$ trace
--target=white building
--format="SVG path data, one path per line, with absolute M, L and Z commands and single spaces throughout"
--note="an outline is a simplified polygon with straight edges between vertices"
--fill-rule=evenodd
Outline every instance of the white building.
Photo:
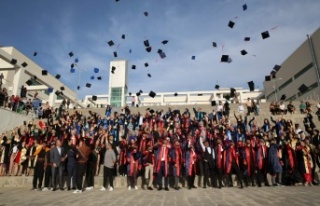
M 27 98 L 32 98 L 37 91 L 38 97 L 44 102 L 48 101 L 51 106 L 57 107 L 61 103 L 63 99 L 70 100 L 72 106 L 76 104 L 80 107 L 84 107 L 85 106 L 77 101 L 77 95 L 75 92 L 65 85 L 54 76 L 49 73 L 46 74 L 46 70 L 37 64 L 14 47 L 0 47 L 0 75 L 3 74 L 2 84 L 2 88 L 6 88 L 9 95 L 20 95 L 21 89 L 24 85 L 27 89 Z M 61 89 L 63 86 L 63 92 Z

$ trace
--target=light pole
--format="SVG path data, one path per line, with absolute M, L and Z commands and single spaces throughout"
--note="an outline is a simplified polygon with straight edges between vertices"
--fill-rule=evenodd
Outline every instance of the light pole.
M 278 91 L 277 82 L 278 80 L 282 80 L 281 76 L 280 78 L 274 79 L 272 79 L 273 83 L 273 85 L 275 96 L 276 102 L 278 102 Z

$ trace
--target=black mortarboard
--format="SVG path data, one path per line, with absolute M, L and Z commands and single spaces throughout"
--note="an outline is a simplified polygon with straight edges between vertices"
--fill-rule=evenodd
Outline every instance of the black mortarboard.
M 270 75 L 266 76 L 265 77 L 265 81 L 271 81 L 271 79 Z
M 102 78 L 103 77 L 99 76 L 98 75 L 97 80 L 101 80 Z
M 117 56 L 117 52 L 113 52 L 114 57 L 116 58 Z
M 124 39 L 125 39 L 125 34 L 122 34 L 121 38 Z
M 65 89 L 62 85 L 60 88 L 61 91 L 64 91 Z
M 152 46 L 151 48 L 150 46 L 146 48 L 147 53 L 148 52 L 151 52 L 152 48 Z
M 147 16 L 148 16 L 148 12 L 144 12 L 144 15 Z
M 131 68 L 131 69 L 135 70 L 133 69 L 136 69 L 136 65 L 132 65 Z
M 56 79 L 60 79 L 61 75 L 59 74 L 58 73 L 55 77 Z
M 226 100 L 230 100 L 230 95 L 226 95 L 225 98 Z
M 280 70 L 281 66 L 279 65 L 275 65 L 273 69 L 273 70 L 278 71 Z
M 148 40 L 146 40 L 143 42 L 145 47 L 149 47 L 150 45 Z
M 166 44 L 170 41 L 166 40 L 163 40 L 161 43 L 165 45 Z
M 270 37 L 269 33 L 270 32 L 266 31 L 261 33 L 262 39 L 265 39 Z
M 18 62 L 17 61 L 16 59 L 11 59 L 10 63 L 14 65 Z
M 49 73 L 48 72 L 47 70 L 42 70 L 42 75 L 45 76 Z
M 24 61 L 21 65 L 24 67 L 28 66 L 29 65 L 25 62 Z
M 233 21 L 229 21 L 228 26 L 231 28 L 233 28 L 235 24 Z
M 178 93 L 174 93 L 174 96 L 178 96 Z
M 150 66 L 149 65 L 147 62 L 143 65 L 146 67 Z
M 91 87 L 91 84 L 90 83 L 86 83 L 86 87 L 89 88 Z
M 272 77 L 272 78 L 276 78 L 276 71 L 271 71 L 271 73 L 270 73 Z
M 245 4 L 242 6 L 243 10 L 243 11 L 247 10 L 247 4 Z
M 156 95 L 156 93 L 152 91 L 150 91 L 149 94 L 150 97 L 154 98 Z
M 33 82 L 33 81 L 29 79 L 26 83 L 28 86 L 31 86 Z
M 158 49 L 157 53 L 160 54 L 164 51 L 162 49 Z
M 35 52 L 34 51 L 33 56 L 37 56 L 37 52 Z
M 69 52 L 69 57 L 73 57 L 74 56 L 73 52 Z
M 80 90 L 80 86 L 77 86 L 77 90 Z
M 299 93 L 305 93 L 308 89 L 308 87 L 304 84 L 303 84 L 297 89 L 301 92 Z
M 97 100 L 97 96 L 92 95 L 94 96 L 92 96 L 92 101 L 96 101 Z
M 151 74 L 149 73 L 146 75 L 151 78 Z
M 61 93 L 60 91 L 56 91 L 55 93 L 58 97 Z
M 248 84 L 250 91 L 254 91 L 255 88 L 254 83 L 255 82 L 252 81 L 248 82 Z
M 212 42 L 212 46 L 215 47 L 217 47 L 217 43 L 216 42 Z
M 139 93 L 143 93 L 144 92 L 140 89 Z
M 212 100 L 214 101 L 211 101 L 211 106 L 216 106 L 216 101 Z
M 236 90 L 234 88 L 230 88 L 230 97 L 234 97 L 235 95 Z
M 107 42 L 110 47 L 114 45 L 114 42 L 111 40 Z
M 140 96 L 142 94 L 139 92 L 135 94 L 137 95 L 135 96 Z
M 221 62 L 228 62 L 229 58 L 229 55 L 222 55 L 221 60 Z
M 247 51 L 246 50 L 242 50 L 241 53 L 242 55 L 246 55 L 247 53 Z
M 111 70 L 115 71 L 116 69 L 116 67 L 114 66 L 112 66 Z
M 250 41 L 250 37 L 246 37 L 245 36 L 244 41 Z
M 132 94 L 130 91 L 129 93 L 130 97 Z
M 197 57 L 193 56 L 191 58 L 192 60 L 196 60 L 194 59 Z
M 218 89 L 221 87 L 219 85 L 215 85 L 215 89 L 219 90 Z
M 287 95 L 283 94 L 280 99 L 280 100 L 284 101 L 286 98 L 286 96 Z
M 74 63 L 72 63 L 71 66 L 71 68 L 74 68 Z
M 166 54 L 163 52 L 159 54 L 161 58 L 162 59 L 166 58 Z

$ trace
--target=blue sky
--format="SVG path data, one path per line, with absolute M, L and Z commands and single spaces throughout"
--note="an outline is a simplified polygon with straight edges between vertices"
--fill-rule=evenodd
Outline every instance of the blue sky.
M 47 70 L 53 75 L 62 74 L 61 81 L 76 91 L 79 70 L 74 74 L 70 74 L 70 65 L 77 56 L 79 60 L 78 66 L 85 71 L 81 71 L 81 88 L 78 94 L 82 99 L 84 95 L 99 94 L 106 94 L 108 90 L 109 62 L 115 59 L 127 59 L 129 63 L 128 87 L 130 92 L 135 93 L 141 89 L 145 92 L 152 90 L 156 92 L 194 91 L 203 90 L 214 90 L 214 85 L 218 84 L 222 87 L 242 87 L 247 88 L 247 82 L 253 80 L 258 88 L 262 88 L 263 77 L 270 72 L 275 64 L 280 64 L 306 39 L 306 35 L 315 31 L 319 27 L 320 11 L 320 0 L 314 0 L 178 0 L 121 0 L 117 2 L 110 0 L 0 0 L 0 46 L 14 46 Z M 101 81 L 89 79 L 95 67 L 100 68 Z M 220 63 L 221 54 L 231 55 L 232 63 Z M 147 38 L 152 46 L 152 52 L 146 53 L 143 43 Z M 268 29 L 270 33 L 270 38 L 262 40 L 260 33 Z M 167 58 L 161 60 L 157 52 L 161 48 L 166 54 Z M 110 40 L 114 40 L 116 46 L 110 47 L 105 43 Z M 235 22 L 234 28 L 230 29 L 227 25 L 230 20 Z M 249 53 L 245 57 L 239 53 L 244 49 Z M 249 42 L 242 41 L 246 35 L 252 38 Z M 242 11 L 242 4 L 247 4 L 248 10 Z M 92 83 L 92 88 L 85 88 L 86 82 Z M 169 40 L 169 44 L 161 45 L 162 40 Z M 67 55 L 71 51 L 76 55 L 71 58 Z M 136 70 L 130 70 L 132 64 L 137 66 Z M 112 57 L 115 50 L 118 54 L 118 58 Z M 212 42 L 217 42 L 217 48 L 212 47 Z M 121 39 L 122 34 L 126 34 L 126 40 Z M 146 11 L 150 14 L 147 17 L 142 13 Z M 144 67 L 145 62 L 149 63 L 149 68 Z M 33 57 L 34 50 L 38 52 L 37 56 Z M 196 56 L 196 60 L 191 60 L 191 56 Z M 146 77 L 149 72 L 153 78 Z

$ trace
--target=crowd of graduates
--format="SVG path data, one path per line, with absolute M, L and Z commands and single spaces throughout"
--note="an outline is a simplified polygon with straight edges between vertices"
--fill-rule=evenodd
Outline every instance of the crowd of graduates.
M 304 125 L 296 124 L 280 115 L 266 119 L 262 122 L 257 122 L 254 116 L 239 114 L 234 111 L 224 112 L 225 107 L 209 114 L 198 108 L 182 111 L 177 110 L 157 111 L 148 108 L 144 114 L 131 112 L 129 106 L 115 112 L 111 106 L 106 107 L 105 116 L 90 111 L 88 115 L 83 115 L 80 110 L 68 110 L 62 105 L 59 109 L 51 111 L 47 118 L 41 120 L 37 123 L 30 121 L 17 128 L 9 135 L 2 134 L 0 138 L 0 176 L 7 176 L 30 175 L 32 169 L 34 176 L 32 190 L 57 190 L 57 179 L 59 179 L 59 189 L 73 190 L 77 193 L 94 188 L 94 177 L 102 172 L 104 178 L 102 190 L 114 190 L 113 182 L 114 176 L 123 176 L 127 177 L 128 190 L 138 189 L 137 178 L 142 178 L 142 188 L 150 190 L 167 190 L 171 187 L 177 190 L 183 185 L 190 190 L 200 185 L 204 188 L 211 187 L 218 188 L 234 186 L 231 174 L 237 175 L 237 185 L 241 188 L 248 186 L 273 186 L 302 184 L 306 186 L 318 185 L 318 179 L 315 169 L 320 166 L 319 156 L 320 152 L 320 138 L 319 131 L 313 122 L 311 112 L 306 113 Z M 195 176 L 201 177 L 201 184 L 195 184 Z M 236 122 L 230 121 L 229 115 L 234 115 Z M 268 181 L 267 175 L 271 175 L 271 182 Z M 63 180 L 66 175 L 66 189 Z

